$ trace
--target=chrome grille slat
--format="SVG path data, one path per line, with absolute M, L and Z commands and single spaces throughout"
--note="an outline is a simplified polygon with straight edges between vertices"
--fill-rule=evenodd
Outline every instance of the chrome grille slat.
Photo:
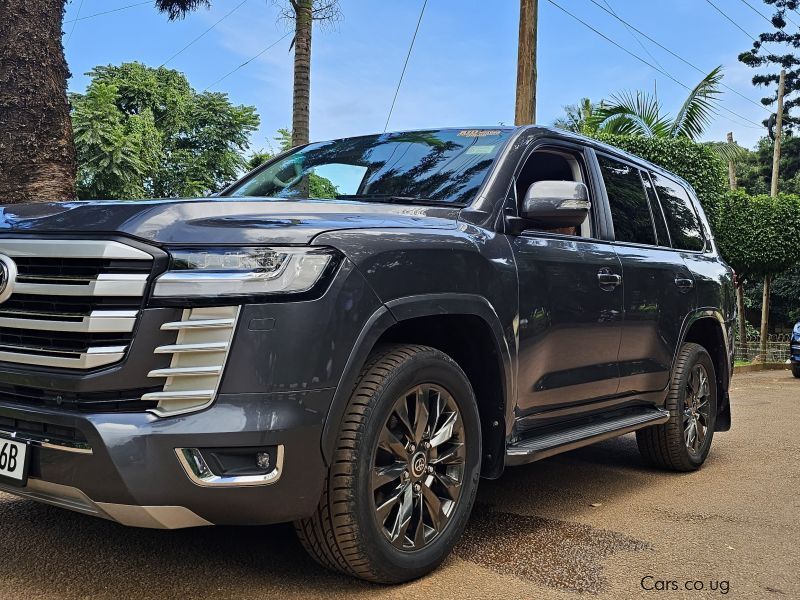
M 71 283 L 32 283 L 18 282 L 15 286 L 15 292 L 24 294 L 41 295 L 74 296 L 126 296 L 141 297 L 145 290 L 147 282 L 147 275 L 133 274 L 110 274 L 105 277 L 101 276 L 85 284 Z
M 164 378 L 162 391 L 148 393 L 142 396 L 142 401 L 157 401 L 157 406 L 150 411 L 159 416 L 169 416 L 202 409 L 213 402 L 221 380 L 240 310 L 238 306 L 223 307 L 200 307 L 184 310 L 181 321 L 163 323 L 161 330 L 177 332 L 175 343 L 157 347 L 154 352 L 158 355 L 170 354 L 172 358 L 169 367 L 151 370 L 147 375 L 151 378 Z
M 123 243 L 109 240 L 79 240 L 16 238 L 8 239 L 0 238 L 0 252 L 16 262 L 17 274 L 10 297 L 0 304 L 0 361 L 68 369 L 90 369 L 115 363 L 124 358 L 131 341 L 152 267 L 153 257 L 148 253 Z
M 87 317 L 82 317 L 80 321 L 39 320 L 35 319 L 3 317 L 0 312 L 0 328 L 31 329 L 35 330 L 86 333 L 115 332 L 128 333 L 133 331 L 139 311 L 107 311 L 94 311 Z

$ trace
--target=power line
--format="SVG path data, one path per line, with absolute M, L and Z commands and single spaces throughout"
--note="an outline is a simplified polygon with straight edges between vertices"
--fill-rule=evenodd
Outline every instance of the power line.
M 575 15 L 553 0 L 547 1 L 600 36 L 610 43 L 651 68 L 665 76 L 680 86 L 692 92 L 692 88 L 677 79 L 667 72 L 655 66 L 640 56 L 634 53 L 607 36 L 585 21 Z M 763 126 L 750 120 L 720 104 L 719 108 L 752 125 L 744 125 L 742 126 L 763 129 Z
M 163 63 L 162 62 L 161 67 L 165 66 L 206 35 L 218 25 L 244 5 L 249 0 L 243 0 L 241 2 L 212 25 L 174 54 Z
M 661 64 L 643 43 L 638 36 L 634 35 L 633 31 L 636 31 L 624 19 L 620 18 L 618 14 L 614 10 L 608 0 L 602 0 L 608 9 L 607 12 L 623 23 L 623 24 L 636 42 L 659 67 L 664 68 Z
M 646 39 L 671 55 L 700 73 L 704 76 L 707 72 L 676 53 L 616 14 L 607 10 L 595 0 L 588 0 L 621 22 L 634 31 L 638 33 Z M 731 87 L 726 84 L 721 82 L 721 86 L 762 109 L 771 112 L 768 108 Z
M 747 0 L 739 0 L 747 6 L 754 12 L 760 16 L 765 20 L 771 25 L 774 26 L 771 18 L 761 12 L 757 9 Z M 787 14 L 784 14 L 786 20 L 795 25 L 798 25 L 794 21 L 789 18 Z M 784 33 L 786 33 L 782 27 L 778 29 Z
M 248 64 L 261 56 L 294 32 L 290 31 L 255 55 L 218 79 L 206 87 L 203 91 L 207 91 L 215 86 L 222 81 Z
M 100 12 L 85 16 L 64 21 L 65 24 L 89 19 L 125 10 L 136 7 L 142 6 L 148 4 L 152 4 L 152 0 L 146 0 L 146 1 L 121 7 L 114 9 Z
M 77 24 L 77 18 L 72 25 L 70 32 L 64 45 L 64 48 L 68 47 L 76 26 Z M 81 12 L 84 0 L 81 0 L 75 17 L 80 17 L 80 12 Z
M 745 30 L 734 20 L 724 12 L 711 0 L 705 0 L 711 6 L 721 15 L 747 36 L 751 38 L 754 42 L 758 41 L 754 36 Z
M 420 26 L 428 0 L 424 0 L 413 36 L 411 42 L 401 73 L 385 124 L 384 133 L 388 129 L 388 125 L 393 112 L 398 95 L 414 45 Z
M 762 13 L 746 0 L 739 0 L 743 3 L 749 7 L 750 9 L 772 25 L 772 23 L 771 19 Z

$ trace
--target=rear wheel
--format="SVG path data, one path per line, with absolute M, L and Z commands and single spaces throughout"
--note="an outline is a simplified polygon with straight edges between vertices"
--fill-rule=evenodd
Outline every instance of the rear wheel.
M 707 351 L 699 344 L 687 343 L 681 347 L 671 381 L 665 407 L 670 413 L 669 421 L 662 425 L 650 427 L 637 431 L 637 441 L 640 452 L 647 461 L 662 468 L 678 471 L 689 471 L 698 469 L 707 458 L 712 442 L 717 411 L 717 391 L 714 364 Z
M 374 582 L 397 583 L 417 578 L 436 568 L 449 553 L 463 531 L 473 505 L 478 482 L 481 451 L 480 424 L 474 395 L 468 379 L 458 365 L 444 353 L 426 346 L 394 345 L 380 348 L 369 358 L 347 408 L 322 499 L 314 516 L 294 523 L 302 544 L 321 565 Z

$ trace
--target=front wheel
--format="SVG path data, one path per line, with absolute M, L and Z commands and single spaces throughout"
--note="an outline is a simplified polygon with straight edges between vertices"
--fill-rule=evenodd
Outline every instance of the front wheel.
M 656 466 L 674 471 L 690 471 L 698 469 L 705 461 L 710 451 L 717 413 L 717 390 L 714 364 L 706 349 L 696 343 L 685 343 L 680 349 L 671 381 L 665 407 L 670 413 L 669 421 L 663 425 L 653 426 L 637 431 L 637 441 L 640 452 L 647 461 Z
M 479 478 L 481 449 L 480 423 L 474 394 L 466 375 L 449 356 L 433 348 L 415 345 L 394 345 L 378 348 L 366 363 L 346 411 L 321 501 L 314 516 L 294 523 L 303 547 L 323 566 L 374 582 L 398 583 L 417 578 L 435 569 L 448 555 L 465 528 L 475 497 Z

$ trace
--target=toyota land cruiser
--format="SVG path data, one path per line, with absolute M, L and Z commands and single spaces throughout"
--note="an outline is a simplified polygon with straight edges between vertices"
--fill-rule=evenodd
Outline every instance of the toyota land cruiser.
M 659 167 L 595 141 L 542 127 L 426 130 L 357 137 L 307 145 L 285 152 L 212 198 L 187 200 L 67 202 L 5 206 L 0 215 L 0 490 L 132 526 L 170 528 L 217 524 L 263 524 L 292 521 L 305 548 L 326 567 L 378 582 L 402 582 L 430 572 L 445 558 L 466 526 L 480 478 L 498 478 L 505 468 L 634 431 L 644 459 L 661 468 L 689 472 L 704 464 L 715 432 L 729 430 L 734 300 L 731 269 L 721 260 L 699 202 L 689 184 Z

